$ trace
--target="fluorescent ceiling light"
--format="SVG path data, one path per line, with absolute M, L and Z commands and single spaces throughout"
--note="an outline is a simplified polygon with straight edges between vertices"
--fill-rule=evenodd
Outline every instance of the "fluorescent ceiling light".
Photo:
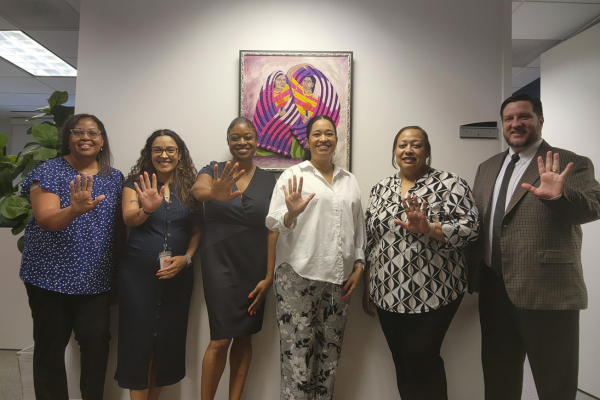
M 21 31 L 0 31 L 0 56 L 11 63 L 35 76 L 56 76 L 73 77 L 77 76 L 77 70 Z

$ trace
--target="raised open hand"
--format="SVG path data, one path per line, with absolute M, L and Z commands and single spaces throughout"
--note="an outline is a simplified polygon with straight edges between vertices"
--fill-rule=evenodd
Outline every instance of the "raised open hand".
M 165 188 L 164 184 L 160 191 L 157 190 L 158 185 L 156 175 L 152 173 L 152 181 L 151 183 L 147 172 L 144 172 L 140 177 L 140 187 L 135 181 L 134 183 L 135 189 L 138 195 L 139 200 L 142 206 L 143 211 L 148 214 L 155 212 L 160 206 L 162 202 Z
M 76 176 L 75 182 L 70 182 L 70 198 L 71 208 L 76 215 L 79 216 L 88 212 L 95 208 L 105 197 L 105 195 L 99 195 L 96 199 L 92 199 L 93 180 L 93 176 L 88 176 L 85 172 L 80 175 Z
M 288 188 L 284 184 L 283 189 L 285 196 L 285 200 L 289 215 L 295 218 L 303 212 L 306 208 L 308 204 L 312 199 L 315 195 L 315 193 L 310 194 L 305 200 L 302 197 L 303 177 L 300 177 L 298 186 L 297 183 L 297 179 L 295 175 L 293 175 L 293 180 L 291 179 L 288 180 Z
M 211 199 L 226 202 L 242 194 L 243 193 L 239 190 L 232 192 L 233 185 L 242 177 L 246 170 L 242 170 L 236 174 L 239 164 L 236 162 L 230 170 L 230 161 L 227 161 L 221 176 L 219 179 L 218 168 L 218 164 L 214 163 L 214 175 L 210 195 Z
M 427 204 L 425 200 L 423 200 L 420 206 L 419 204 L 417 196 L 413 194 L 414 195 L 409 195 L 402 200 L 402 204 L 407 218 L 407 223 L 397 219 L 394 220 L 396 224 L 409 231 L 415 233 L 428 233 L 430 229 L 430 224 L 427 219 Z
M 559 155 L 557 152 L 553 155 L 551 151 L 547 151 L 545 166 L 541 155 L 538 159 L 538 166 L 540 177 L 540 187 L 535 187 L 526 183 L 522 183 L 522 187 L 541 199 L 551 199 L 560 195 L 563 193 L 565 179 L 568 175 L 573 167 L 573 163 L 572 162 L 567 165 L 564 171 L 560 173 Z

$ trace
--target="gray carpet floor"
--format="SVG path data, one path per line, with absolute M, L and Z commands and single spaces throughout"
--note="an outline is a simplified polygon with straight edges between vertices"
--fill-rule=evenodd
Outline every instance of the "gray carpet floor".
M 17 351 L 13 350 L 0 350 L 0 400 L 22 400 L 22 396 L 20 383 L 20 379 L 17 356 Z
M 22 400 L 22 395 L 21 391 L 19 370 L 16 350 L 0 350 L 0 400 Z M 528 363 L 526 362 L 523 392 L 522 400 L 538 400 Z M 577 396 L 577 400 L 594 400 L 595 398 L 579 392 Z

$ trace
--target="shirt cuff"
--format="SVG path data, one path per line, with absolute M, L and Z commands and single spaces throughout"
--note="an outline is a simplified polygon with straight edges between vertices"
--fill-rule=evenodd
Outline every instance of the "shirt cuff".
M 362 260 L 366 262 L 364 249 L 360 248 L 356 248 L 355 251 L 355 260 Z
M 279 232 L 281 234 L 288 234 L 292 232 L 296 228 L 297 224 L 297 219 L 295 219 L 290 227 L 285 227 L 285 216 L 286 212 L 282 212 L 279 216 L 267 216 L 267 228 L 271 229 L 271 230 Z M 271 227 L 269 220 L 274 222 Z

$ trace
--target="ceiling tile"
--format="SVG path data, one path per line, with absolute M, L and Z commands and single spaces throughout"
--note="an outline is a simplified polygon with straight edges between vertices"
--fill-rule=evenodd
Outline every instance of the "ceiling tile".
M 512 76 L 514 76 L 518 73 L 524 69 L 524 67 L 513 67 L 512 70 Z
M 545 2 L 525 2 L 512 14 L 512 39 L 519 39 L 563 40 L 591 21 L 600 14 L 600 4 L 593 4 Z
M 55 90 L 68 92 L 70 95 L 75 94 L 76 86 L 76 78 L 70 77 L 38 77 L 37 79 L 41 82 Z
M 546 40 L 524 39 L 512 39 L 512 67 L 525 67 L 537 59 L 542 53 L 559 44 L 563 41 L 559 40 Z
M 522 87 L 528 84 L 534 80 L 540 77 L 540 68 L 525 68 L 520 72 L 512 77 L 512 87 Z
M 31 77 L 31 75 L 25 72 L 19 68 L 1 58 L 0 59 L 0 77 Z M 0 85 L 0 91 L 2 91 L 2 85 Z
M 28 113 L 35 112 L 34 109 L 39 107 L 38 106 L 29 105 L 31 106 L 22 105 L 6 105 L 1 107 L 4 109 L 13 112 L 17 111 L 30 112 Z
M 12 30 L 17 29 L 17 27 L 4 18 L 3 19 L 0 15 L 0 29 L 3 30 Z
M 13 115 L 12 115 L 11 111 L 3 109 L 0 105 L 0 119 L 9 119 L 13 117 L 15 116 Z
M 2 0 L 2 15 L 8 20 L 22 30 L 28 30 L 32 29 L 41 30 L 79 30 L 79 12 L 70 4 L 64 0 Z
M 25 99 L 20 95 L 16 94 L 4 93 L 0 93 L 0 106 L 28 106 L 28 107 L 33 105 L 33 103 Z
M 512 2 L 512 12 L 514 13 L 516 9 L 517 9 L 521 6 L 522 2 L 518 1 L 520 2 Z
M 26 107 L 22 108 L 22 110 L 33 110 L 37 108 L 44 107 L 48 105 L 47 100 L 50 96 L 49 94 L 21 94 L 20 96 L 29 102 L 32 106 L 28 108 Z
M 600 4 L 600 0 L 543 0 L 544 2 L 553 3 L 579 3 L 596 4 Z M 541 0 L 533 0 L 535 1 L 530 1 L 533 2 L 538 2 Z M 525 0 L 525 3 L 529 1 Z
M 7 93 L 28 93 L 47 94 L 51 94 L 54 90 L 50 87 L 46 85 L 34 78 L 27 78 L 7 77 L 2 79 L 2 86 L 0 87 L 0 91 Z
M 32 109 L 46 106 L 48 105 L 47 101 L 51 94 L 21 94 L 20 97 L 34 105 Z M 74 106 L 75 100 L 75 95 L 69 94 L 69 100 L 63 105 L 70 106 Z
M 73 57 L 64 57 L 63 60 L 72 66 L 76 69 L 77 67 L 77 58 Z
M 80 10 L 81 0 L 66 0 L 79 14 Z
M 55 54 L 62 58 L 68 57 L 70 58 L 77 57 L 78 53 L 78 45 L 79 31 L 50 31 L 28 30 L 24 32 L 30 36 Z
M 527 65 L 528 67 L 535 68 L 539 68 L 541 67 L 540 58 L 540 56 L 533 61 Z

